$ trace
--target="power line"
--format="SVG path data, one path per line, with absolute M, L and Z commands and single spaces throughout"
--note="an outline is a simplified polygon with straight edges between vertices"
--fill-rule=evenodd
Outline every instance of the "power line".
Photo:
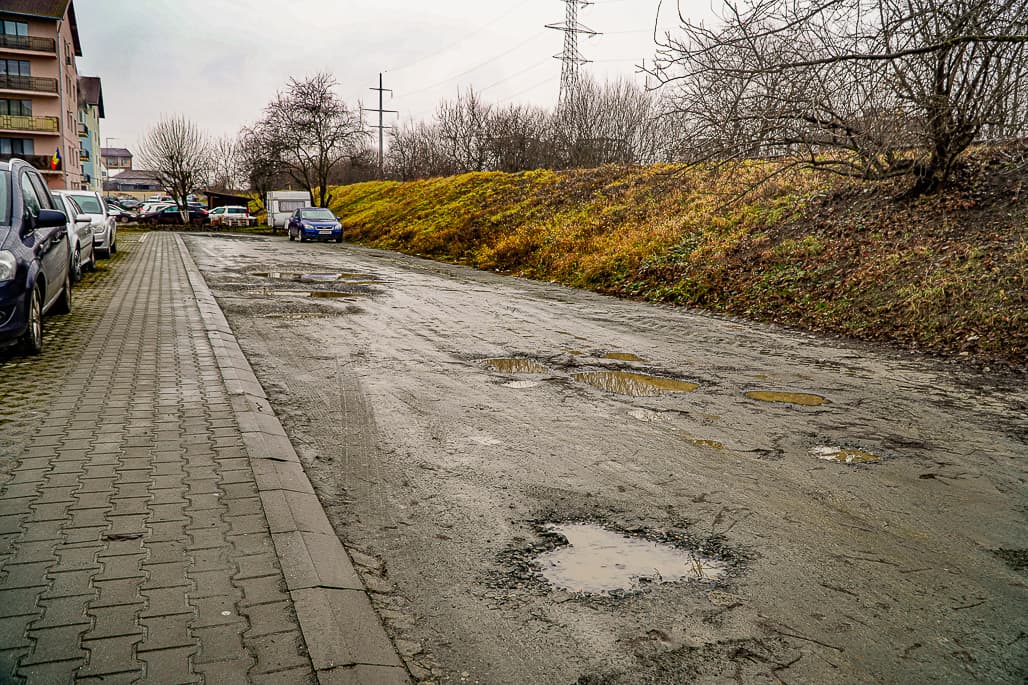
M 520 8 L 516 3 L 511 8 L 487 23 L 472 31 L 442 48 L 419 58 L 402 66 L 386 70 L 388 73 L 393 73 L 407 69 L 446 52 L 450 50 L 478 34 L 502 20 Z
M 549 63 L 550 58 L 548 57 L 536 63 L 519 71 L 480 89 L 479 92 L 484 92 L 497 86 L 508 82 L 521 75 L 534 70 L 543 65 Z
M 372 128 L 377 128 L 379 132 L 378 167 L 379 174 L 378 175 L 379 179 L 384 178 L 384 130 L 393 126 L 384 126 L 384 113 L 399 113 L 395 110 L 388 110 L 384 109 L 384 93 L 389 91 L 392 95 L 392 90 L 383 88 L 383 74 L 379 73 L 379 84 L 377 88 L 372 87 L 370 90 L 378 92 L 379 102 L 379 107 L 375 109 L 366 108 L 362 111 L 373 112 L 379 113 L 379 122 L 377 126 L 372 125 Z

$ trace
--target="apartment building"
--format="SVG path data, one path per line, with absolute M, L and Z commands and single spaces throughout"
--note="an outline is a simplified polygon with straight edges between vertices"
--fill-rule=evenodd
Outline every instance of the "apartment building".
M 100 119 L 105 118 L 101 79 L 99 77 L 79 76 L 79 97 L 78 108 L 80 128 L 79 134 L 82 181 L 82 189 L 102 191 L 104 181 L 101 162 Z
M 79 87 L 76 58 L 82 55 L 73 3 L 69 0 L 0 0 L 0 160 L 16 156 L 27 160 L 42 171 L 52 189 L 83 187 L 80 133 L 84 133 L 78 117 Z

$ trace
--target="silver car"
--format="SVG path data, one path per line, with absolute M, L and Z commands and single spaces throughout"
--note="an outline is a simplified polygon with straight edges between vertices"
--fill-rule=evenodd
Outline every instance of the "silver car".
M 80 212 L 74 202 L 60 191 L 55 191 L 54 195 L 59 207 L 68 216 L 67 229 L 67 240 L 69 245 L 70 265 L 72 280 L 77 281 L 81 279 L 83 270 L 93 270 L 96 266 L 96 253 L 90 219 L 84 215 L 79 219 Z
M 76 220 L 80 217 L 88 217 L 95 249 L 99 251 L 101 256 L 109 257 L 116 252 L 116 239 L 117 227 L 115 218 L 109 215 L 104 201 L 99 193 L 95 191 L 77 190 L 63 190 L 57 192 L 70 199 L 78 210 Z

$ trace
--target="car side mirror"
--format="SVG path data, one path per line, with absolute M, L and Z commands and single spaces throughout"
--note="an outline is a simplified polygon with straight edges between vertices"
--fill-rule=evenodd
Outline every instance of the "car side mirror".
M 91 218 L 84 214 L 78 214 L 75 218 L 75 223 L 91 223 Z
M 56 228 L 65 227 L 67 223 L 67 216 L 63 211 L 46 209 L 42 209 L 39 214 L 34 223 L 35 229 L 44 228 Z

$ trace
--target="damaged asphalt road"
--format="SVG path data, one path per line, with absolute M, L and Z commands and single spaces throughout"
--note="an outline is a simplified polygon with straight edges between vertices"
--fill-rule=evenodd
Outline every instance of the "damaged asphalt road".
M 1026 431 L 1024 379 L 970 377 L 937 362 L 877 348 L 593 294 L 351 246 L 290 244 L 285 239 L 186 236 L 186 240 L 295 446 L 340 537 L 353 556 L 387 628 L 416 679 L 435 682 L 563 684 L 710 683 L 1023 682 L 1028 674 Z

